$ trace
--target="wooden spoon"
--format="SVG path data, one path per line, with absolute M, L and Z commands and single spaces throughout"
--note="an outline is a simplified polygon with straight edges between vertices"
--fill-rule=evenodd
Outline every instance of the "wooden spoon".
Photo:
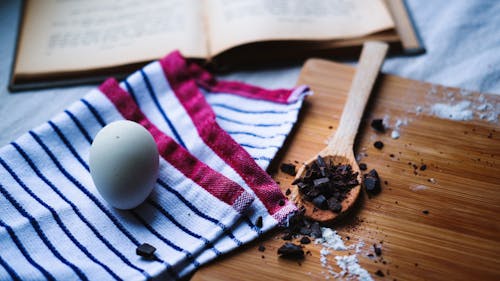
M 345 164 L 351 164 L 353 172 L 358 172 L 358 182 L 362 183 L 359 167 L 354 156 L 353 147 L 355 138 L 365 107 L 378 74 L 387 52 L 388 46 L 386 43 L 378 42 L 365 42 L 362 51 L 355 75 L 340 119 L 339 125 L 335 133 L 329 137 L 328 145 L 313 158 L 304 164 L 299 170 L 297 174 L 296 179 L 302 178 L 305 174 L 306 170 L 306 166 L 310 166 L 319 156 L 323 157 L 326 163 Z M 344 200 L 341 202 L 342 208 L 340 212 L 336 213 L 330 210 L 322 210 L 314 206 L 312 202 L 304 200 L 301 196 L 297 187 L 293 187 L 295 202 L 299 208 L 303 206 L 305 209 L 305 216 L 314 220 L 327 224 L 332 222 L 337 218 L 348 212 L 355 202 L 360 192 L 361 183 L 351 189 Z

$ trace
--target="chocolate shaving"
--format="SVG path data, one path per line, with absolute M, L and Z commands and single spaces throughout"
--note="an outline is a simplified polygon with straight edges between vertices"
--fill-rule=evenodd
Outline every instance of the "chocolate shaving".
M 282 163 L 280 166 L 280 170 L 285 173 L 289 175 L 294 176 L 296 175 L 296 169 L 295 171 L 296 166 L 292 164 L 286 163 Z
M 311 243 L 311 239 L 309 237 L 305 236 L 301 238 L 300 243 L 303 244 L 309 244 Z
M 364 175 L 364 184 L 366 191 L 371 195 L 375 195 L 381 192 L 380 180 L 378 174 L 374 168 L 370 172 Z
M 303 259 L 304 257 L 304 252 L 301 246 L 300 245 L 296 245 L 290 242 L 287 242 L 281 246 L 277 251 L 280 256 L 280 257 L 284 258 L 297 260 L 299 259 Z
M 384 146 L 383 142 L 379 141 L 377 141 L 374 143 L 374 147 L 380 150 L 380 148 L 381 150 Z
M 263 224 L 263 220 L 262 216 L 259 216 L 256 221 L 255 224 L 256 227 L 261 228 L 262 228 Z
M 385 127 L 382 119 L 374 119 L 373 121 L 372 119 L 371 126 L 372 128 L 377 131 L 383 133 L 385 132 Z

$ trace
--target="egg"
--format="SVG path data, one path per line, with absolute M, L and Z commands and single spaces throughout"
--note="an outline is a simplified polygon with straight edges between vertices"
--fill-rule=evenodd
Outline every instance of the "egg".
M 123 120 L 110 123 L 99 131 L 91 145 L 89 158 L 90 174 L 97 189 L 101 196 L 112 206 L 118 209 L 130 209 L 134 208 L 143 202 L 149 195 L 154 187 L 158 175 L 159 165 L 159 153 L 155 142 L 152 136 L 144 127 L 137 123 L 130 121 Z

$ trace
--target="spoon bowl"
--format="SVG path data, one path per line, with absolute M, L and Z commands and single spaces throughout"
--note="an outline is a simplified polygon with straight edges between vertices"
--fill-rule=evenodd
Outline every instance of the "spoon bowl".
M 339 125 L 336 131 L 329 139 L 327 146 L 314 157 L 308 161 L 304 163 L 298 171 L 295 182 L 305 178 L 308 168 L 310 168 L 320 155 L 326 163 L 338 165 L 350 165 L 353 173 L 357 175 L 358 184 L 350 189 L 340 203 L 341 207 L 340 211 L 336 212 L 319 208 L 314 205 L 313 202 L 306 200 L 299 190 L 298 186 L 292 187 L 293 197 L 296 204 L 299 208 L 303 207 L 305 216 L 316 221 L 326 224 L 330 223 L 343 216 L 350 211 L 360 194 L 362 181 L 359 167 L 354 155 L 353 149 L 354 141 L 364 110 L 377 76 L 384 60 L 388 47 L 386 43 L 372 41 L 364 43 L 360 59 L 340 120 Z

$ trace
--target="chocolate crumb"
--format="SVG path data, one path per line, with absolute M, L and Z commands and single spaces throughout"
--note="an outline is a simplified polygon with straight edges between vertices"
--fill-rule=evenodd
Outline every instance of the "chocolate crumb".
M 364 175 L 364 185 L 367 192 L 372 195 L 376 195 L 376 194 L 380 193 L 381 189 L 380 184 L 380 180 L 378 174 L 374 168 L 370 172 Z
M 385 127 L 382 119 L 374 119 L 373 121 L 372 119 L 371 126 L 376 131 L 384 133 L 385 131 Z
M 258 247 L 258 251 L 263 252 L 267 249 L 266 248 L 264 245 L 260 244 Z
M 333 129 L 333 126 L 328 126 L 329 129 Z
M 277 251 L 280 256 L 280 257 L 284 258 L 297 260 L 298 259 L 303 259 L 304 257 L 304 252 L 301 246 L 300 245 L 296 245 L 290 242 L 287 242 L 281 246 Z
M 288 187 L 285 193 L 286 197 L 287 196 L 291 194 L 291 191 Z
M 429 213 L 429 211 L 427 210 L 423 210 L 422 212 L 423 214 L 428 215 Z
M 311 242 L 310 238 L 306 236 L 303 236 L 300 241 L 301 244 L 310 244 Z
M 285 200 L 281 199 L 280 199 L 278 203 L 280 207 L 281 206 L 284 206 L 285 204 Z
M 380 269 L 376 271 L 375 274 L 380 277 L 384 277 L 385 275 Z
M 359 163 L 359 166 L 360 170 L 364 171 L 367 170 L 367 165 L 364 163 Z
M 392 158 L 394 158 L 396 156 L 393 154 L 388 155 Z
M 265 259 L 265 256 L 263 255 L 260 257 L 263 259 Z
M 280 166 L 280 170 L 285 173 L 289 175 L 294 176 L 296 175 L 296 169 L 295 171 L 296 166 L 292 164 L 286 163 L 282 163 Z
M 262 228 L 263 224 L 263 217 L 261 216 L 259 216 L 256 221 L 255 224 L 256 227 L 261 228 Z
M 420 166 L 420 170 L 423 171 L 425 171 L 427 169 L 427 165 L 425 164 L 424 164 Z
M 377 141 L 374 143 L 374 147 L 380 150 L 380 148 L 381 150 L 384 146 L 383 142 L 379 141 Z
M 375 254 L 377 255 L 375 256 L 381 256 L 382 254 L 382 249 L 376 245 L 374 244 L 373 246 Z

